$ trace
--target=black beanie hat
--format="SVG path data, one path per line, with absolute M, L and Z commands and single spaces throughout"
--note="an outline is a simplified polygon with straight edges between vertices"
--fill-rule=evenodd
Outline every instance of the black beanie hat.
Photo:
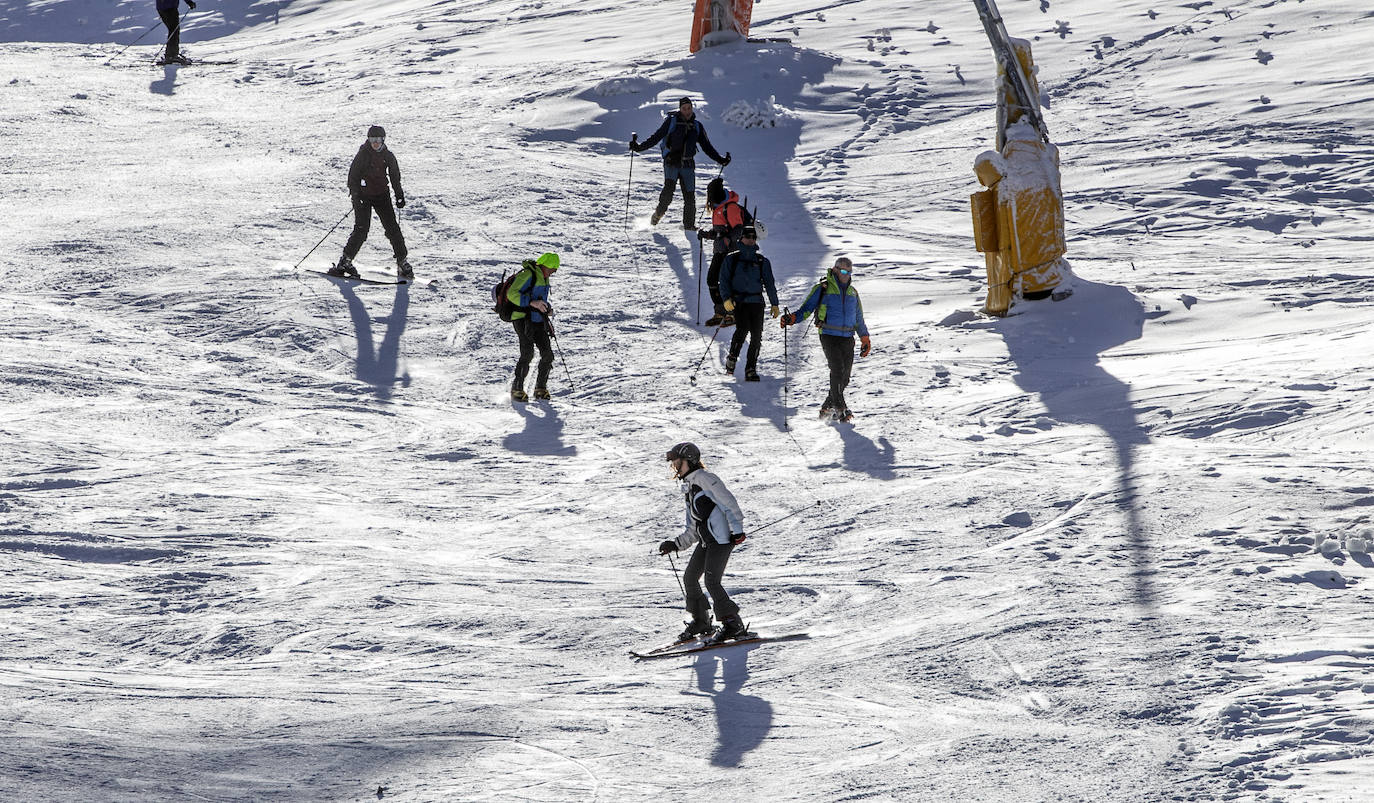
M 386 135 L 383 127 L 379 125 L 373 125 L 368 130 L 367 136 L 370 138 L 373 137 L 381 137 L 385 138 Z
M 684 97 L 679 100 L 679 108 L 684 105 L 692 105 L 692 100 L 688 97 Z
M 711 180 L 708 184 L 706 193 L 708 204 L 714 207 L 725 201 L 727 194 L 722 179 L 718 177 Z

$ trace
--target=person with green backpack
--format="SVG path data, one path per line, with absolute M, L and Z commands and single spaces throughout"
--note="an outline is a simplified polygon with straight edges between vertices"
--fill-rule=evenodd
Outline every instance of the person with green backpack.
M 862 346 L 859 357 L 868 357 L 872 347 L 858 292 L 852 285 L 853 262 L 846 257 L 839 257 L 823 279 L 814 286 L 799 309 L 781 317 L 780 324 L 783 328 L 801 321 L 814 311 L 820 342 L 828 363 L 830 375 L 829 393 L 820 411 L 820 418 L 850 421 L 853 416 L 844 399 L 844 391 L 849 383 L 854 357 L 854 335 L 858 333 Z
M 560 268 L 560 257 L 555 253 L 545 253 L 534 260 L 524 260 L 521 268 L 508 282 L 505 297 L 511 308 L 510 319 L 519 341 L 519 352 L 511 393 L 512 401 L 525 402 L 530 400 L 524 386 L 536 346 L 540 354 L 535 381 L 534 396 L 535 400 L 550 400 L 547 382 L 555 359 L 550 339 L 554 332 L 552 320 L 553 311 L 549 303 L 550 277 Z

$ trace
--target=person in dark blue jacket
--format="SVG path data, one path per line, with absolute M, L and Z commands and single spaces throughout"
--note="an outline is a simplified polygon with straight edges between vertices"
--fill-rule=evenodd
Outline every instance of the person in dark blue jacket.
M 869 356 L 872 347 L 858 292 L 852 285 L 853 264 L 847 257 L 839 257 L 824 279 L 814 286 L 800 308 L 795 312 L 782 316 L 780 323 L 783 328 L 803 320 L 814 311 L 820 342 L 830 370 L 830 391 L 820 411 L 821 419 L 834 418 L 843 421 L 851 420 L 852 416 L 843 395 L 849 382 L 854 358 L 854 334 L 858 334 L 862 344 L 861 357 Z
M 681 185 L 684 200 L 683 230 L 696 231 L 695 188 L 695 156 L 698 145 L 711 158 L 724 167 L 730 163 L 729 151 L 722 157 L 708 139 L 704 126 L 695 118 L 691 99 L 684 97 L 679 102 L 678 112 L 667 116 L 656 132 L 642 143 L 632 136 L 629 146 L 632 151 L 641 152 L 662 141 L 664 173 L 664 182 L 651 223 L 656 226 L 666 212 L 674 194 L 675 183 Z
M 156 8 L 161 19 L 168 31 L 164 58 L 158 63 L 163 64 L 190 64 L 189 60 L 180 54 L 179 47 L 181 20 L 179 13 L 180 0 L 156 0 Z M 194 0 L 185 0 L 188 7 L 193 10 L 197 7 Z
M 727 373 L 734 374 L 739 353 L 746 337 L 750 340 L 746 363 L 745 380 L 753 382 L 760 379 L 756 369 L 758 356 L 761 348 L 764 316 L 764 292 L 768 295 L 772 317 L 777 318 L 779 312 L 777 295 L 770 261 L 758 251 L 756 227 L 747 224 L 742 230 L 738 249 L 727 255 L 720 271 L 720 292 L 725 310 L 734 316 L 736 328 L 731 343 L 726 365 Z

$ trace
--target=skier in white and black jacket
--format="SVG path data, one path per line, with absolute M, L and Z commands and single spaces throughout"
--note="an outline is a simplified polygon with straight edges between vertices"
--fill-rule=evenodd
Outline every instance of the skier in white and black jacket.
M 682 486 L 686 508 L 686 526 L 682 536 L 662 542 L 658 548 L 661 555 L 680 550 L 692 545 L 696 546 L 683 572 L 686 607 L 692 618 L 678 640 L 685 641 L 708 633 L 712 642 L 739 638 L 747 632 L 738 610 L 721 585 L 724 572 L 733 548 L 745 540 L 743 515 L 736 500 L 718 476 L 704 469 L 699 448 L 684 441 L 667 452 L 667 458 Z M 711 615 L 712 608 L 721 626 L 712 633 Z M 702 591 L 700 581 L 703 575 L 710 602 Z

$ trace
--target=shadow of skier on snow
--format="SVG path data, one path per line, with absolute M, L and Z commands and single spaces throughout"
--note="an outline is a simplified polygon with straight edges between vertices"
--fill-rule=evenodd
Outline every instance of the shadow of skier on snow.
M 1027 313 L 1000 320 L 991 324 L 1004 338 L 1017 371 L 1014 379 L 1020 388 L 1039 397 L 1049 417 L 1055 421 L 1088 424 L 1100 428 L 1113 442 L 1117 464 L 1116 505 L 1125 517 L 1124 535 L 1131 554 L 1131 584 L 1133 602 L 1147 611 L 1158 607 L 1153 578 L 1156 571 L 1140 515 L 1134 472 L 1135 447 L 1150 443 L 1131 401 L 1131 386 L 1108 373 L 1100 363 L 1102 353 L 1141 337 L 1146 314 L 1140 302 L 1126 287 L 1090 282 L 1076 278 L 1074 295 L 1063 302 L 1020 302 Z M 1094 539 L 1104 541 L 1112 534 L 1104 533 Z
M 865 473 L 877 480 L 892 480 L 897 477 L 893 467 L 895 463 L 895 448 L 885 436 L 880 438 L 876 443 L 857 431 L 852 422 L 837 422 L 834 426 L 843 441 L 843 465 L 850 472 Z
M 759 697 L 743 694 L 742 690 L 749 677 L 748 654 L 755 647 L 743 646 L 697 656 L 692 668 L 697 676 L 697 690 L 712 699 L 718 733 L 717 743 L 710 760 L 712 767 L 738 767 L 747 753 L 759 747 L 767 737 L 773 722 L 773 710 L 771 704 Z M 720 688 L 716 689 L 716 666 L 720 664 Z
M 525 430 L 507 435 L 502 444 L 508 450 L 534 456 L 573 456 L 577 454 L 576 446 L 562 443 L 564 423 L 553 405 L 545 402 L 513 403 L 514 409 L 525 418 Z
M 175 85 L 178 75 L 178 67 L 175 65 L 163 65 L 164 77 L 150 82 L 149 89 L 151 93 L 172 96 L 175 92 Z
M 353 285 L 344 280 L 335 280 L 349 308 L 357 343 L 355 369 L 355 377 L 373 387 L 374 394 L 381 400 L 389 400 L 397 383 L 406 388 L 411 382 L 408 374 L 398 374 L 400 343 L 407 321 L 409 298 L 409 285 L 397 285 L 390 316 L 377 319 L 386 321 L 386 329 L 380 346 L 374 346 L 372 323 L 373 319 Z

